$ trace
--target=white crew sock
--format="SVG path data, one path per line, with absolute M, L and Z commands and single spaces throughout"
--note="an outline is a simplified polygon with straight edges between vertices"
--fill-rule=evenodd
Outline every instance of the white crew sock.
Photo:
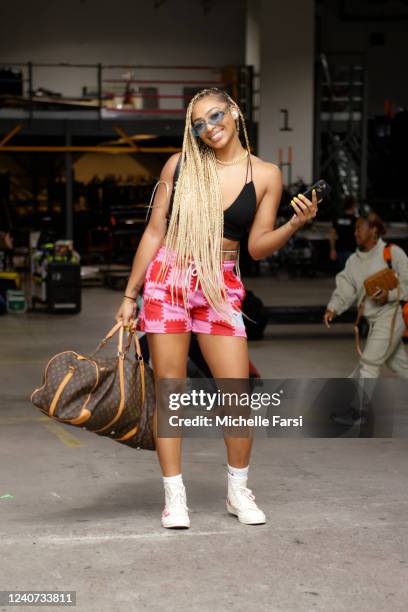
M 228 465 L 227 464 L 228 472 L 228 486 L 232 486 L 245 487 L 247 482 L 249 467 L 249 465 L 244 468 L 238 468 Z
M 176 502 L 173 501 L 177 499 L 180 504 L 180 498 L 185 501 L 185 488 L 183 482 L 182 475 L 181 473 L 175 476 L 167 477 L 163 476 L 165 503 L 166 508 Z
M 164 484 L 173 485 L 183 485 L 182 473 L 179 474 L 175 476 L 166 477 L 162 475 L 162 479 Z

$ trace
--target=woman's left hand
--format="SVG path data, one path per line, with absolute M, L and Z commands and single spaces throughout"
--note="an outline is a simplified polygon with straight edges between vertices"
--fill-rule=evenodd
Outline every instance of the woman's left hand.
M 388 292 L 386 289 L 382 289 L 378 288 L 377 292 L 372 296 L 373 301 L 378 305 L 381 305 L 379 306 L 385 305 L 388 301 Z
M 315 188 L 312 192 L 312 202 L 302 194 L 297 194 L 299 195 L 292 198 L 291 205 L 296 212 L 290 220 L 289 222 L 294 228 L 298 229 L 304 225 L 309 221 L 315 218 L 317 213 L 318 204 L 316 191 Z

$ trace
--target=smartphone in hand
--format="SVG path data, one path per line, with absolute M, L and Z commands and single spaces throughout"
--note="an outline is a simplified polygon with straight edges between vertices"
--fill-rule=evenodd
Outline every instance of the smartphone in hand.
M 316 182 L 308 189 L 303 193 L 304 197 L 312 201 L 312 192 L 315 188 L 316 191 L 317 199 L 318 204 L 324 200 L 328 199 L 332 189 L 328 183 L 325 180 L 321 179 Z

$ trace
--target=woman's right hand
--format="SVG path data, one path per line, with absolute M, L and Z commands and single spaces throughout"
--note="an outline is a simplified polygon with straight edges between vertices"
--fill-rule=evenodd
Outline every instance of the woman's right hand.
M 115 316 L 115 319 L 117 322 L 122 321 L 123 325 L 129 325 L 133 321 L 134 323 L 136 318 L 137 312 L 137 306 L 136 302 L 128 298 L 124 298 Z
M 332 322 L 336 315 L 336 311 L 327 309 L 324 315 L 323 321 L 325 325 L 329 330 L 330 327 Z

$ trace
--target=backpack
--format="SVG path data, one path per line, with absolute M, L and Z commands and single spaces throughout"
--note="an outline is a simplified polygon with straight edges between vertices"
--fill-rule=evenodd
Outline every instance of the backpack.
M 258 297 L 250 290 L 246 290 L 246 294 L 242 304 L 242 311 L 245 315 L 244 320 L 248 340 L 259 340 L 263 338 L 265 328 L 269 318 L 262 300 Z M 251 320 L 246 319 L 248 316 Z
M 173 206 L 175 192 L 177 184 L 178 179 L 180 174 L 181 162 L 181 156 L 180 156 L 177 162 L 175 170 L 173 177 L 173 185 L 172 192 L 170 198 L 169 207 L 167 215 L 166 214 L 167 224 L 169 223 L 169 222 Z

